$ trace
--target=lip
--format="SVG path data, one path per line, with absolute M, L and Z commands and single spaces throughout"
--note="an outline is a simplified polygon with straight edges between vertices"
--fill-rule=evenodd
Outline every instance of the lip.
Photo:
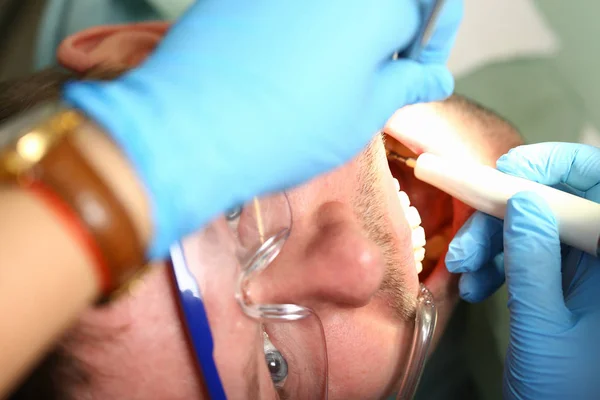
M 415 142 L 411 142 L 411 140 L 407 138 L 403 138 L 403 140 L 398 142 L 403 145 L 411 151 L 417 157 L 424 153 L 428 151 L 422 144 L 419 144 Z
M 445 263 L 446 248 L 436 263 L 434 267 L 423 271 L 419 276 L 419 281 L 425 284 L 435 295 L 436 299 L 441 300 L 452 298 L 454 293 L 457 293 L 455 277 L 446 270 Z M 394 137 L 388 136 L 386 143 L 386 148 L 403 156 L 416 157 L 430 150 L 429 146 L 407 137 L 402 137 L 402 142 Z M 464 208 L 468 208 L 457 200 L 452 198 L 452 218 L 450 222 L 453 236 L 463 223 Z M 409 196 L 413 196 L 413 193 L 408 192 Z M 439 230 L 435 234 L 439 234 Z
M 386 149 L 394 152 L 402 156 L 407 157 L 417 157 L 422 154 L 428 151 L 428 147 L 416 141 L 403 137 L 401 141 L 400 139 L 386 133 Z

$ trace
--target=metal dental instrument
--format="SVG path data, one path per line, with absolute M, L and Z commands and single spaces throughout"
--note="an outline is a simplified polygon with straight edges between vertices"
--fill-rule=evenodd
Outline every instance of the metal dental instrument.
M 471 162 L 447 159 L 428 153 L 424 153 L 416 158 L 404 157 L 392 151 L 388 156 L 403 163 L 414 170 L 415 178 L 434 186 L 470 206 L 490 215 L 503 219 L 505 214 L 507 201 L 518 192 L 527 191 L 535 192 L 542 196 L 550 207 L 557 221 L 561 242 L 600 258 L 600 204 L 529 180 L 505 174 L 491 167 Z
M 405 58 L 416 60 L 420 54 L 422 50 L 428 43 L 435 30 L 437 20 L 446 0 L 417 0 L 419 5 L 421 20 L 419 31 L 416 38 L 410 47 L 400 54 L 397 51 L 394 55 L 392 59 Z

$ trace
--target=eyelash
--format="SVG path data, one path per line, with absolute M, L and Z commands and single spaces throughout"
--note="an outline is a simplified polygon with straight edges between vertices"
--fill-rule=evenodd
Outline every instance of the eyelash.
M 265 361 L 267 356 L 271 353 L 277 353 L 283 362 L 282 367 L 285 372 L 285 377 L 279 382 L 273 381 L 274 385 L 278 391 L 283 387 L 287 379 L 289 370 L 288 371 L 288 366 L 286 358 L 283 355 L 273 344 L 270 340 L 268 334 L 265 330 L 264 325 L 262 326 L 263 336 L 263 352 L 265 355 Z

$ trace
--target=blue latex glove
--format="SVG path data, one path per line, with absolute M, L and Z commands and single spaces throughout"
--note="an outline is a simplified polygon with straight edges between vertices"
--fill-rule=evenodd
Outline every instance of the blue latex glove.
M 504 221 L 479 213 L 474 214 L 452 241 L 446 260 L 448 270 L 462 274 L 459 285 L 462 298 L 473 303 L 491 295 L 506 280 L 509 297 L 508 306 L 510 313 L 510 340 L 505 362 L 504 393 L 506 399 L 577 399 L 600 398 L 600 379 L 596 366 L 600 358 L 600 343 L 597 338 L 600 326 L 600 262 L 597 258 L 560 244 L 556 221 L 544 200 L 536 194 L 524 192 L 516 195 L 509 201 Z M 600 202 L 600 149 L 579 144 L 546 143 L 515 148 L 497 161 L 497 168 L 501 171 L 548 185 L 559 186 L 593 201 Z
M 341 165 L 357 154 L 372 138 L 396 109 L 408 104 L 445 98 L 453 91 L 453 79 L 445 65 L 462 13 L 462 0 L 448 0 L 443 11 L 435 34 L 418 61 L 391 61 L 392 54 L 409 46 L 419 25 L 417 0 L 316 0 L 294 1 L 268 0 L 204 0 L 196 3 L 175 25 L 154 54 L 142 66 L 113 83 L 74 83 L 65 88 L 65 99 L 97 120 L 123 149 L 149 192 L 156 232 L 150 251 L 151 257 L 164 256 L 172 242 L 202 226 L 219 212 L 247 201 L 253 196 L 288 188 Z

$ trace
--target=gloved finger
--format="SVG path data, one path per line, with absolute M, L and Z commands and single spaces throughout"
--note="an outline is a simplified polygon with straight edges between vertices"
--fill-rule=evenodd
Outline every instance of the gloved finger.
M 556 220 L 547 204 L 538 194 L 531 192 L 521 192 L 511 198 L 507 204 L 504 226 L 504 250 L 506 282 L 509 294 L 508 307 L 514 315 L 526 315 L 532 325 L 538 322 L 564 328 L 570 322 L 570 313 L 565 305 L 562 287 L 561 258 L 561 248 Z
M 498 219 L 477 211 L 467 221 L 461 228 L 450 243 L 448 252 L 446 256 L 446 265 L 448 270 L 452 273 L 471 273 L 480 270 L 490 263 L 496 255 L 502 251 L 503 241 L 502 237 L 503 231 L 502 221 Z
M 454 91 L 454 80 L 448 69 L 443 65 L 423 65 L 411 60 L 399 60 L 393 63 L 386 64 L 375 77 L 377 80 L 370 104 L 369 118 L 364 119 L 369 124 L 367 132 L 374 132 L 382 129 L 386 122 L 396 110 L 407 105 L 418 103 L 435 101 L 447 98 Z
M 564 183 L 578 190 L 587 191 L 600 182 L 600 149 L 592 146 L 570 143 L 542 143 L 516 147 L 500 158 L 497 162 L 497 168 L 501 171 L 547 185 L 554 185 L 560 183 Z
M 459 281 L 459 292 L 462 299 L 468 302 L 473 303 L 481 302 L 496 292 L 501 287 L 505 280 L 504 263 L 504 254 L 500 253 L 481 269 L 471 272 L 462 274 Z
M 464 7 L 463 0 L 446 0 L 435 24 L 433 33 L 429 41 L 418 57 L 418 61 L 422 63 L 440 63 L 445 64 L 448 58 L 455 41 L 459 26 L 464 14 Z M 432 2 L 435 0 L 423 0 L 428 2 Z

